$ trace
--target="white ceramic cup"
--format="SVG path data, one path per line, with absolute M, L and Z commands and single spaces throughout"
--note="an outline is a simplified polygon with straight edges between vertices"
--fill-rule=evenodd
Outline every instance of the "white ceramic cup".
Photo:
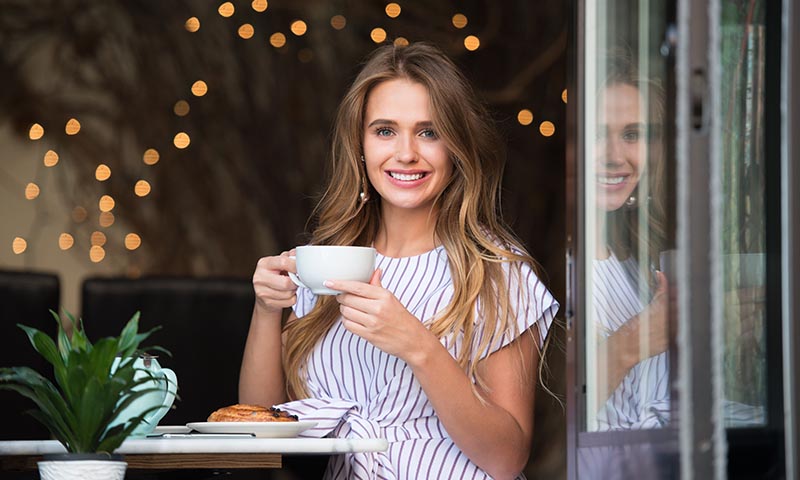
M 295 284 L 310 289 L 315 295 L 335 295 L 342 292 L 327 288 L 322 284 L 328 280 L 348 280 L 364 282 L 369 281 L 375 269 L 375 249 L 371 247 L 349 246 L 331 246 L 309 245 L 296 247 L 296 257 L 297 275 L 289 271 L 289 276 Z

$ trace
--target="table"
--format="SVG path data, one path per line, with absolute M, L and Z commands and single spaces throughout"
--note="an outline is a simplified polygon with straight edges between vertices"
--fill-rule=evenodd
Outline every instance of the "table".
M 323 455 L 362 452 L 384 451 L 389 447 L 386 439 L 286 438 L 194 438 L 158 438 L 128 439 L 114 452 L 124 455 L 129 469 L 196 469 L 281 468 L 283 455 Z M 36 463 L 44 454 L 65 453 L 64 447 L 56 440 L 28 440 L 24 441 L 0 441 L 0 470 L 14 470 L 37 469 Z

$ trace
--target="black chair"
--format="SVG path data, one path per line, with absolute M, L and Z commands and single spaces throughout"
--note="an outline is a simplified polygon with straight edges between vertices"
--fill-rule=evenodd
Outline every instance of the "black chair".
M 59 311 L 60 288 L 59 279 L 55 274 L 20 271 L 0 271 L 0 367 L 28 366 L 52 380 L 52 367 L 38 354 L 30 343 L 26 335 L 16 324 L 22 324 L 36 328 L 53 337 L 58 325 L 48 310 Z M 0 409 L 3 413 L 3 420 L 0 424 L 0 440 L 45 439 L 51 437 L 46 428 L 29 415 L 22 413 L 36 407 L 33 402 L 12 391 L 0 391 Z
M 82 287 L 82 316 L 86 333 L 93 342 L 105 336 L 118 335 L 124 325 L 136 311 L 141 311 L 139 331 L 146 331 L 157 325 L 162 327 L 146 341 L 145 345 L 158 345 L 170 351 L 172 356 L 160 355 L 159 362 L 162 366 L 174 370 L 178 379 L 178 399 L 174 407 L 161 421 L 161 425 L 182 425 L 189 422 L 204 421 L 214 409 L 237 402 L 239 369 L 254 302 L 254 294 L 251 279 L 233 278 L 146 277 L 137 279 L 117 278 L 90 278 L 85 280 Z

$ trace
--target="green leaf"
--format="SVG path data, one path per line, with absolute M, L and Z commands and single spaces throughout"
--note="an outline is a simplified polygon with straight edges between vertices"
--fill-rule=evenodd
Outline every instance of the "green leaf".
M 63 362 L 66 362 L 67 358 L 68 352 L 72 349 L 71 342 L 66 332 L 63 327 L 62 320 L 54 310 L 50 310 L 51 315 L 53 316 L 57 324 L 57 333 L 58 349 L 62 357 Z

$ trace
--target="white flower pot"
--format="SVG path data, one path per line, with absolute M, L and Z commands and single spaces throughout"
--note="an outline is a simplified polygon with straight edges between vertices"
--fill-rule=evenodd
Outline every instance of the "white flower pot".
M 38 462 L 38 468 L 41 480 L 124 480 L 127 463 L 119 459 L 84 459 L 80 456 L 73 459 L 62 459 L 70 456 L 66 455 L 57 460 L 45 458 L 45 460 Z

